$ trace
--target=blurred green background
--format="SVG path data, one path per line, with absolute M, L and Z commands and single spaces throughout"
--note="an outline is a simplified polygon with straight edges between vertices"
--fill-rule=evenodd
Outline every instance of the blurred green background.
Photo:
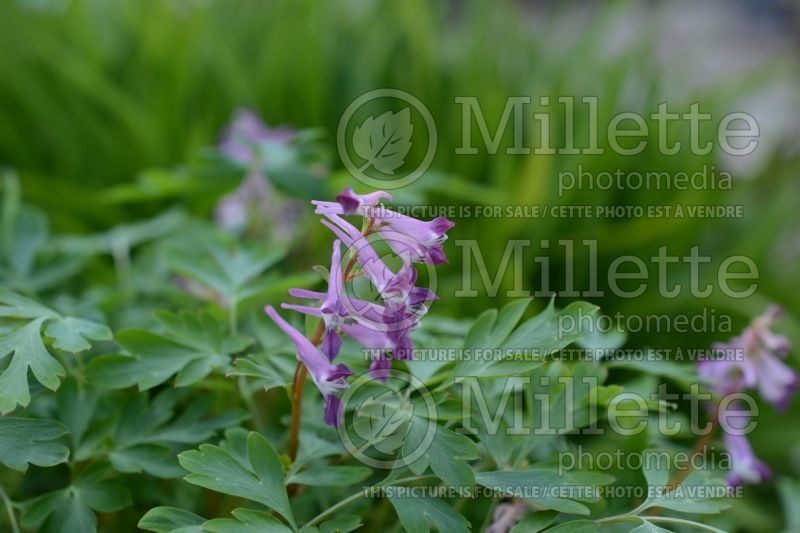
M 175 203 L 198 215 L 210 216 L 217 197 L 235 188 L 244 173 L 232 171 L 209 153 L 238 108 L 251 107 L 269 125 L 308 130 L 324 167 L 303 181 L 290 176 L 275 184 L 286 198 L 330 197 L 346 185 L 365 190 L 342 170 L 335 148 L 335 132 L 343 111 L 354 98 L 374 88 L 395 87 L 417 96 L 432 113 L 438 130 L 438 149 L 430 172 L 410 187 L 396 192 L 397 201 L 410 204 L 743 205 L 744 218 L 702 219 L 682 218 L 456 219 L 439 283 L 441 299 L 433 311 L 444 316 L 468 317 L 505 301 L 504 291 L 514 285 L 513 272 L 506 273 L 499 297 L 454 298 L 465 267 L 455 239 L 476 239 L 493 274 L 510 239 L 531 239 L 534 253 L 551 255 L 551 286 L 564 288 L 564 251 L 540 251 L 542 241 L 597 239 L 599 273 L 621 254 L 650 258 L 665 244 L 671 254 L 683 256 L 695 245 L 717 265 L 728 256 L 744 253 L 759 266 L 759 292 L 745 300 L 727 300 L 717 291 L 708 299 L 660 297 L 655 282 L 637 299 L 592 298 L 608 314 L 697 314 L 708 308 L 732 316 L 734 333 L 773 301 L 787 309 L 786 332 L 800 344 L 798 288 L 800 281 L 800 182 L 800 76 L 798 46 L 800 6 L 790 2 L 522 2 L 500 1 L 429 2 L 418 0 L 366 2 L 175 0 L 168 1 L 8 0 L 0 3 L 0 164 L 19 173 L 23 199 L 46 212 L 52 233 L 88 235 L 160 214 Z M 497 124 L 509 96 L 598 96 L 601 126 L 619 111 L 653 114 L 661 102 L 682 113 L 695 101 L 716 120 L 700 132 L 712 139 L 720 116 L 742 110 L 757 118 L 762 135 L 753 156 L 734 158 L 715 150 L 701 157 L 682 149 L 675 157 L 659 154 L 653 124 L 648 149 L 639 155 L 506 155 L 513 138 L 507 131 L 496 154 L 456 155 L 462 139 L 462 108 L 453 101 L 458 96 L 476 96 L 491 128 Z M 574 190 L 559 196 L 557 173 L 576 172 L 579 164 L 587 171 L 697 171 L 704 165 L 733 174 L 732 190 Z M 757 450 L 780 475 L 797 476 L 800 471 L 800 419 L 796 408 L 778 416 L 765 406 L 761 429 L 753 437 Z M 294 273 L 326 260 L 329 239 L 308 208 L 297 222 L 285 271 Z M 731 511 L 746 529 L 777 530 L 781 513 L 771 487 Z M 687 335 L 659 332 L 632 332 L 628 345 L 699 347 L 730 336 L 710 328 Z M 588 258 L 584 247 L 577 247 L 575 261 L 576 289 L 587 289 Z M 541 274 L 533 260 L 525 260 L 525 286 L 535 291 Z M 590 119 L 583 106 L 576 108 L 575 132 L 586 132 Z M 552 114 L 554 145 L 563 140 L 563 115 Z M 688 265 L 676 265 L 671 281 L 687 281 Z M 672 136 L 688 145 L 689 127 L 679 127 Z M 703 270 L 712 284 L 715 269 Z

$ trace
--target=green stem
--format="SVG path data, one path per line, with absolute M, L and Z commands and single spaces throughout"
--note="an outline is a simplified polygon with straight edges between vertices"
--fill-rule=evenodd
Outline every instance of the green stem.
M 477 531 L 481 532 L 485 531 L 489 526 L 493 518 L 494 513 L 499 501 L 498 499 L 492 499 L 489 509 L 487 511 L 486 516 L 479 530 Z
M 237 312 L 238 300 L 229 303 L 229 324 L 231 332 L 234 336 L 238 334 L 238 319 Z
M 5 491 L 1 485 L 0 488 L 0 497 L 4 502 L 6 509 L 10 526 L 13 533 L 20 533 L 20 529 L 16 519 L 13 503 L 10 499 Z
M 645 519 L 651 522 L 679 525 L 682 525 L 716 533 L 725 533 L 721 530 L 698 522 L 672 517 L 648 517 Z
M 378 483 L 368 488 L 359 491 L 345 498 L 327 509 L 310 520 L 304 527 L 312 526 L 320 522 L 329 516 L 335 513 L 352 502 L 364 497 L 371 489 L 383 486 L 389 486 L 397 484 L 423 480 L 437 477 L 433 475 L 423 475 L 397 479 L 392 481 L 386 481 Z
M 258 431 L 263 433 L 265 428 L 262 418 L 256 403 L 253 398 L 253 393 L 249 386 L 246 377 L 240 376 L 238 380 L 238 388 L 243 402 L 250 412 L 253 419 L 254 425 Z
M 725 533 L 721 530 L 701 523 L 679 518 L 673 517 L 650 516 L 642 517 L 632 513 L 594 520 L 597 525 L 631 521 L 637 521 L 646 520 L 655 523 L 661 523 L 677 525 L 681 525 L 714 533 Z

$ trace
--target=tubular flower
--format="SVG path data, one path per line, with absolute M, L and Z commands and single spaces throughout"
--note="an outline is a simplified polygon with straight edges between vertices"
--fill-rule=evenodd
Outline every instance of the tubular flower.
M 730 458 L 731 469 L 726 479 L 727 483 L 733 487 L 739 486 L 745 483 L 756 484 L 763 482 L 771 477 L 771 472 L 768 466 L 756 457 L 748 440 L 743 430 L 750 424 L 750 416 L 740 411 L 734 418 L 726 417 L 735 426 L 736 432 L 726 431 L 723 437 L 724 445 Z M 740 405 L 734 404 L 729 407 L 735 411 L 741 409 Z
M 261 229 L 268 228 L 271 235 L 279 240 L 284 240 L 292 237 L 301 206 L 295 201 L 284 197 L 274 189 L 265 172 L 265 165 L 269 159 L 268 153 L 281 152 L 291 150 L 291 144 L 296 135 L 295 131 L 284 128 L 270 128 L 252 110 L 241 109 L 236 112 L 233 120 L 223 133 L 218 146 L 219 151 L 232 162 L 247 170 L 247 175 L 238 188 L 222 197 L 215 207 L 215 218 L 218 224 L 225 229 L 236 233 L 245 231 L 249 227 Z
M 331 221 L 322 220 L 323 225 L 327 227 L 348 247 L 355 250 L 362 269 L 369 277 L 371 281 L 383 298 L 389 302 L 406 304 L 412 307 L 418 307 L 426 301 L 436 299 L 436 295 L 427 289 L 415 287 L 418 272 L 406 261 L 395 274 L 380 258 L 366 238 L 353 226 L 337 215 L 333 214 L 327 216 Z
M 730 455 L 731 465 L 731 470 L 726 479 L 729 485 L 734 487 L 742 485 L 744 483 L 757 484 L 769 479 L 771 476 L 771 472 L 768 466 L 756 457 L 745 435 L 735 435 L 726 433 L 724 436 L 724 443 L 726 449 Z
M 220 150 L 231 159 L 243 165 L 248 165 L 259 157 L 259 144 L 267 142 L 278 144 L 285 144 L 291 141 L 295 136 L 295 132 L 289 129 L 280 128 L 276 129 L 268 127 L 255 112 L 249 109 L 238 109 L 233 120 L 223 133 L 219 143 Z
M 725 343 L 714 344 L 714 350 L 720 357 L 716 359 L 698 363 L 698 372 L 718 394 L 725 395 L 757 387 L 762 397 L 780 409 L 784 409 L 788 405 L 798 381 L 795 371 L 782 362 L 790 350 L 790 343 L 785 336 L 773 333 L 770 329 L 782 312 L 778 306 L 772 306 L 765 313 L 758 317 L 738 336 Z
M 446 232 L 454 226 L 453 222 L 444 217 L 438 217 L 430 221 L 422 221 L 412 217 L 398 213 L 379 205 L 378 201 L 382 198 L 392 199 L 390 195 L 382 191 L 365 195 L 355 194 L 351 188 L 347 188 L 336 197 L 337 202 L 315 202 L 316 212 L 333 219 L 330 215 L 346 215 L 357 214 L 373 220 L 378 226 L 377 232 L 397 254 L 411 261 L 436 265 L 447 262 L 442 245 L 447 239 Z
M 265 310 L 267 315 L 273 320 L 278 327 L 286 333 L 295 345 L 298 358 L 307 368 L 316 386 L 323 395 L 325 402 L 324 420 L 328 425 L 337 426 L 339 419 L 339 398 L 334 394 L 345 390 L 348 386 L 345 379 L 353 373 L 343 364 L 335 365 L 309 340 L 302 334 L 284 320 L 275 310 L 272 306 L 266 306 Z
M 318 305 L 301 305 L 282 303 L 282 307 L 321 319 L 325 329 L 318 347 L 283 320 L 270 305 L 265 311 L 296 345 L 298 357 L 307 367 L 317 387 L 325 398 L 325 422 L 336 426 L 343 410 L 336 393 L 347 388 L 346 378 L 352 373 L 346 366 L 332 364 L 342 348 L 341 335 L 346 335 L 373 353 L 369 372 L 374 378 L 383 381 L 388 378 L 393 360 L 407 360 L 412 358 L 413 344 L 409 334 L 427 311 L 429 302 L 438 298 L 431 290 L 417 286 L 417 273 L 413 262 L 436 264 L 446 261 L 441 245 L 453 223 L 443 218 L 424 222 L 386 210 L 378 211 L 380 200 L 393 198 L 383 191 L 358 196 L 349 187 L 332 202 L 313 201 L 317 212 L 325 217 L 321 222 L 333 232 L 337 239 L 333 244 L 327 291 L 321 292 L 297 288 L 288 290 L 292 297 L 315 301 Z M 349 296 L 345 286 L 354 276 L 364 273 L 381 297 L 382 302 L 367 301 Z M 366 237 L 375 232 L 402 260 L 402 264 L 396 272 L 388 267 L 378 255 Z M 368 219 L 363 234 L 340 215 L 360 215 Z M 342 243 L 352 253 L 347 270 L 342 269 Z M 358 266 L 352 276 L 350 269 Z

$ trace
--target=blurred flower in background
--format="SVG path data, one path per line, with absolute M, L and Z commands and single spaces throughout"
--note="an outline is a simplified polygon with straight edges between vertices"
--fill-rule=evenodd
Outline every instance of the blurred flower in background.
M 231 123 L 225 130 L 218 146 L 219 151 L 232 161 L 246 169 L 246 177 L 236 190 L 222 197 L 216 205 L 215 216 L 218 224 L 226 230 L 239 234 L 250 230 L 258 234 L 265 233 L 279 242 L 285 242 L 291 237 L 300 211 L 300 203 L 281 194 L 271 185 L 266 169 L 270 158 L 287 157 L 280 152 L 293 151 L 292 143 L 297 132 L 288 128 L 270 128 L 251 109 L 238 109 Z

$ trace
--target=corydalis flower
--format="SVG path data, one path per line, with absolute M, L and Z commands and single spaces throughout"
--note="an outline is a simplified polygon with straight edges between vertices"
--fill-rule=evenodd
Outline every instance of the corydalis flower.
M 765 313 L 758 317 L 738 336 L 725 343 L 718 343 L 713 346 L 715 351 L 721 358 L 698 363 L 698 372 L 718 394 L 725 395 L 751 388 L 757 388 L 764 399 L 782 409 L 786 407 L 797 384 L 797 374 L 780 359 L 786 357 L 790 349 L 790 343 L 786 337 L 772 332 L 770 328 L 781 315 L 780 307 L 772 306 Z
M 390 350 L 396 358 L 404 359 L 410 354 L 411 342 L 407 335 L 408 328 L 402 329 L 381 326 L 391 319 L 397 320 L 401 319 L 397 310 L 392 312 L 377 304 L 347 297 L 345 292 L 341 262 L 341 243 L 337 239 L 334 243 L 329 272 L 327 294 L 299 289 L 291 289 L 290 294 L 297 297 L 314 299 L 321 302 L 321 307 L 289 304 L 284 303 L 281 307 L 308 315 L 322 318 L 325 325 L 325 332 L 322 343 L 322 351 L 332 360 L 338 355 L 342 344 L 340 333 L 345 334 L 376 355 L 370 370 L 375 378 L 385 380 L 391 361 L 385 356 Z
M 342 347 L 341 334 L 351 337 L 374 354 L 370 370 L 375 379 L 387 380 L 392 359 L 411 359 L 413 346 L 409 333 L 427 311 L 427 302 L 438 298 L 431 290 L 416 286 L 417 272 L 411 263 L 418 261 L 435 264 L 445 261 L 441 246 L 452 223 L 444 218 L 424 222 L 387 211 L 383 215 L 371 213 L 381 199 L 391 199 L 391 195 L 382 191 L 366 195 L 357 195 L 347 188 L 334 202 L 313 202 L 327 219 L 321 222 L 337 236 L 332 251 L 327 293 L 301 289 L 290 289 L 289 293 L 295 297 L 314 300 L 320 303 L 319 307 L 283 303 L 282 307 L 320 318 L 324 326 L 321 351 L 281 320 L 270 307 L 266 311 L 293 339 L 303 362 L 310 359 L 320 370 L 309 369 L 326 398 L 326 420 L 332 419 L 328 409 L 338 409 L 338 399 L 329 390 L 332 372 L 332 362 Z M 359 274 L 366 274 L 384 302 L 379 303 L 353 298 L 346 294 L 345 284 Z M 365 237 L 376 232 L 402 259 L 402 266 L 395 272 L 384 263 Z M 356 214 L 368 217 L 363 233 L 339 216 Z M 342 269 L 341 243 L 350 250 L 351 256 L 347 269 Z M 357 263 L 359 268 L 351 277 L 351 270 Z M 321 362 L 321 358 L 327 359 L 327 367 Z
M 731 469 L 726 479 L 729 485 L 735 487 L 745 483 L 752 484 L 758 484 L 768 479 L 772 475 L 768 466 L 756 457 L 744 432 L 750 423 L 750 415 L 737 403 L 733 403 L 728 406 L 729 411 L 723 415 L 730 425 L 726 430 L 723 438 L 725 447 L 729 456 Z
M 295 131 L 286 128 L 274 129 L 267 126 L 256 113 L 248 109 L 238 109 L 233 120 L 223 133 L 219 143 L 219 149 L 232 160 L 243 165 L 249 165 L 260 156 L 259 146 L 263 143 L 288 144 L 295 137 Z
M 442 245 L 447 238 L 446 232 L 454 226 L 453 222 L 444 217 L 438 217 L 430 221 L 422 221 L 377 205 L 381 198 L 391 199 L 391 195 L 383 191 L 358 196 L 351 188 L 347 188 L 336 197 L 336 202 L 314 202 L 317 213 L 327 216 L 334 215 L 348 215 L 357 214 L 373 220 L 378 226 L 377 232 L 397 254 L 411 261 L 437 265 L 447 261 Z
M 341 210 L 341 214 L 349 215 L 356 214 L 363 216 L 367 216 L 367 211 L 378 204 L 381 199 L 386 199 L 391 201 L 393 198 L 391 194 L 385 191 L 379 191 L 363 195 L 355 194 L 352 188 L 346 187 L 343 192 L 336 196 L 336 202 L 317 202 L 317 205 L 325 205 L 329 208 L 333 208 L 334 212 L 339 210 L 335 208 L 335 203 L 338 203 Z
M 340 331 L 353 338 L 366 348 L 377 350 L 389 349 L 393 343 L 385 332 L 365 326 L 362 322 L 373 323 L 385 314 L 382 306 L 361 300 L 349 298 L 345 291 L 343 274 L 341 266 L 341 242 L 337 239 L 333 245 L 328 280 L 328 293 L 319 293 L 298 289 L 292 289 L 288 292 L 294 296 L 319 300 L 321 304 L 320 308 L 282 303 L 283 308 L 322 318 L 326 329 L 323 339 L 323 351 L 331 360 L 336 357 L 341 347 Z
M 436 295 L 428 289 L 415 286 L 417 271 L 406 261 L 395 274 L 380 258 L 366 238 L 353 226 L 335 214 L 329 214 L 332 223 L 323 219 L 322 223 L 328 228 L 349 248 L 353 249 L 358 257 L 361 268 L 369 277 L 375 287 L 384 299 L 390 302 L 405 304 L 413 308 L 418 308 L 428 300 L 436 300 Z
M 731 470 L 726 479 L 727 483 L 732 487 L 740 486 L 744 483 L 757 484 L 762 482 L 770 478 L 771 472 L 768 466 L 756 457 L 745 435 L 735 435 L 725 433 L 724 440 L 725 447 L 730 456 L 731 466 Z
M 294 130 L 269 128 L 253 111 L 243 109 L 237 111 L 231 124 L 224 132 L 218 145 L 218 150 L 230 160 L 247 170 L 247 175 L 238 188 L 222 197 L 215 208 L 215 217 L 219 225 L 228 231 L 241 232 L 249 227 L 258 229 L 268 227 L 272 236 L 282 240 L 288 239 L 292 235 L 300 210 L 300 205 L 295 201 L 281 196 L 272 186 L 264 171 L 267 160 L 265 149 L 284 151 L 292 149 L 290 145 L 296 134 Z
M 284 320 L 275 310 L 272 306 L 266 306 L 265 310 L 267 315 L 287 334 L 295 345 L 298 358 L 307 368 L 315 384 L 325 399 L 324 420 L 328 425 L 337 426 L 340 419 L 340 399 L 334 394 L 345 390 L 348 386 L 346 378 L 353 373 L 343 364 L 335 365 L 308 339 Z

